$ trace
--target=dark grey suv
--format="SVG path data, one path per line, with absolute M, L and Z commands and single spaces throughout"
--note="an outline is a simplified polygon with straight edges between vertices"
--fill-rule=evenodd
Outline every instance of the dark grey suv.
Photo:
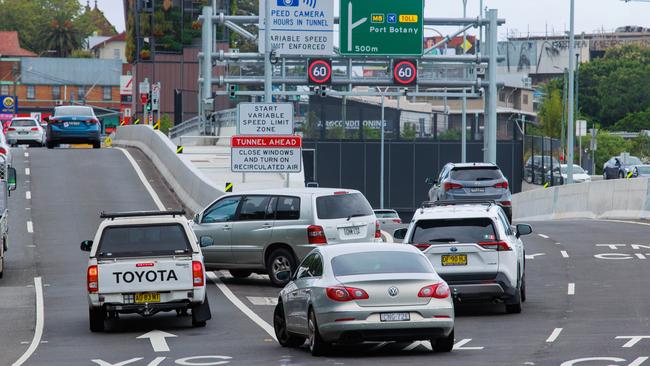
M 433 185 L 429 192 L 429 201 L 447 201 L 468 199 L 471 200 L 477 200 L 496 201 L 504 210 L 509 220 L 512 221 L 512 198 L 508 181 L 503 174 L 497 165 L 489 163 L 448 163 L 443 168 L 437 179 L 431 178 L 426 181 Z

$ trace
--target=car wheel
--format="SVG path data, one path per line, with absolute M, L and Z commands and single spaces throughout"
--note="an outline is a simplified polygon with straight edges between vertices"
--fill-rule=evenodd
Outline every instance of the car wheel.
M 505 303 L 505 305 L 506 313 L 511 314 L 516 314 L 521 313 L 522 309 L 522 301 L 520 289 L 517 292 L 517 293 L 513 299 L 508 302 Z
M 274 311 L 273 323 L 275 334 L 279 342 L 282 347 L 297 347 L 305 343 L 305 337 L 296 336 L 288 332 L 282 301 L 278 301 Z
M 618 177 L 620 179 L 624 179 L 625 177 L 624 173 L 623 172 L 619 172 Z
M 329 344 L 322 339 L 318 329 L 318 325 L 316 320 L 315 315 L 312 309 L 309 310 L 308 327 L 308 333 L 309 349 L 313 357 L 314 356 L 320 356 L 326 354 L 329 350 Z
M 101 147 L 101 143 L 100 141 L 96 141 L 92 143 L 93 147 L 93 149 L 100 149 Z
M 1 259 L 0 257 L 0 279 L 3 278 L 4 268 L 4 255 Z
M 91 307 L 89 310 L 89 314 L 90 332 L 100 332 L 104 331 L 104 322 L 106 318 L 106 312 L 103 308 Z
M 451 333 L 446 337 L 431 340 L 432 347 L 434 352 L 450 352 L 453 350 L 454 342 L 454 330 L 452 329 Z
M 252 271 L 244 270 L 231 269 L 230 271 L 229 269 L 230 274 L 235 278 L 245 278 L 249 277 L 252 273 Z
M 521 287 L 520 289 L 520 293 L 521 301 L 522 303 L 526 301 L 526 288 L 525 275 L 522 279 Z
M 289 281 L 289 279 L 283 281 L 277 278 L 278 273 L 284 271 L 292 271 L 295 267 L 295 262 L 294 258 L 292 254 L 289 250 L 283 248 L 279 248 L 274 250 L 269 257 L 267 264 L 267 272 L 273 285 L 280 287 L 284 287 Z
M 46 143 L 46 147 L 49 149 L 53 149 L 54 147 L 54 143 L 51 141 L 47 141 Z

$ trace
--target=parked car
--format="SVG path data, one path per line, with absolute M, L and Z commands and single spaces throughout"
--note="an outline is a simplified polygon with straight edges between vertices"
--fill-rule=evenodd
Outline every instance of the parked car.
M 650 165 L 637 165 L 633 167 L 632 166 L 631 172 L 632 170 L 632 176 L 635 178 L 650 178 Z
M 293 275 L 290 282 L 281 292 L 274 313 L 274 329 L 279 343 L 284 347 L 298 347 L 308 339 L 309 349 L 314 357 L 328 353 L 331 343 L 358 343 L 366 341 L 402 341 L 429 340 L 435 352 L 451 352 L 454 344 L 454 306 L 448 286 L 437 274 L 425 255 L 414 247 L 398 244 L 355 243 L 335 246 L 325 246 L 314 249 L 303 261 Z M 290 277 L 289 271 L 285 271 L 280 275 Z
M 609 179 L 626 178 L 632 167 L 638 165 L 643 165 L 643 163 L 638 157 L 621 155 L 619 156 L 613 157 L 604 164 L 603 169 L 603 177 L 605 180 Z
M 6 161 L 9 166 L 12 166 L 13 161 L 12 158 L 12 154 L 11 150 L 10 145 L 4 133 L 0 133 L 0 155 L 4 156 Z
M 568 164 L 561 164 L 559 168 L 553 170 L 553 181 L 554 185 L 560 185 L 565 184 L 568 178 Z M 591 182 L 591 177 L 583 168 L 578 165 L 573 165 L 573 182 L 578 183 Z M 547 175 L 547 181 L 551 181 L 550 172 Z
M 5 259 L 9 244 L 9 204 L 8 199 L 11 191 L 15 190 L 17 186 L 16 181 L 16 171 L 14 167 L 9 167 L 6 160 L 6 156 L 0 154 L 0 241 L 0 278 L 2 278 L 5 270 Z
M 343 189 L 304 188 L 300 189 L 271 189 L 223 195 L 195 216 L 192 228 L 203 243 L 209 243 L 203 249 L 207 268 L 211 270 L 228 269 L 235 278 L 246 278 L 252 273 L 267 273 L 275 286 L 284 286 L 289 279 L 279 279 L 278 273 L 287 270 L 294 270 L 298 264 L 313 248 L 328 244 L 381 241 L 379 224 L 366 198 L 359 191 Z
M 403 243 L 412 245 L 421 250 L 429 259 L 437 272 L 449 285 L 455 300 L 463 303 L 472 302 L 503 302 L 507 313 L 519 313 L 526 298 L 525 247 L 519 237 L 532 233 L 531 225 L 519 224 L 513 230 L 501 207 L 491 202 L 478 203 L 448 202 L 440 202 L 426 203 L 422 208 L 417 210 L 408 228 L 396 230 L 393 236 L 397 239 L 404 239 Z
M 43 146 L 45 145 L 45 131 L 36 119 L 30 118 L 13 118 L 7 129 L 7 139 L 12 146 L 16 146 L 18 144 L 24 143 L 32 145 Z
M 544 178 L 548 171 L 560 165 L 559 161 L 555 158 L 548 156 L 535 155 L 528 158 L 524 167 L 524 180 L 529 183 L 536 184 L 540 185 L 544 183 Z
M 53 115 L 49 120 L 47 130 L 46 147 L 51 149 L 63 143 L 83 143 L 92 144 L 96 149 L 101 147 L 101 141 L 100 137 L 101 127 L 99 121 L 94 112 L 92 106 L 56 106 Z
M 375 209 L 373 211 L 379 222 L 381 226 L 388 223 L 398 224 L 403 223 L 397 211 L 392 209 Z
M 512 220 L 512 197 L 509 187 L 509 183 L 497 165 L 490 163 L 448 163 L 443 168 L 438 178 L 432 181 L 433 185 L 429 192 L 429 200 L 434 201 L 475 200 L 491 200 L 496 202 L 503 207 L 509 220 Z

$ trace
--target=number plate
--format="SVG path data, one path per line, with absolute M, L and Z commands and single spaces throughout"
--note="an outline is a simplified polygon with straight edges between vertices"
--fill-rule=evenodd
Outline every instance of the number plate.
M 483 193 L 485 192 L 485 188 L 472 188 L 469 190 L 473 193 Z
M 467 255 L 465 254 L 459 254 L 457 255 L 442 255 L 441 259 L 443 267 L 444 266 L 463 266 L 467 265 Z
M 79 126 L 80 124 L 80 122 L 78 121 L 71 121 L 67 122 L 69 124 L 67 125 L 74 126 Z
M 359 235 L 360 233 L 360 227 L 347 227 L 343 228 L 344 235 L 349 236 L 355 235 Z
M 19 131 L 18 134 L 25 135 L 23 134 L 28 134 L 28 131 Z
M 410 313 L 406 312 L 401 312 L 403 313 L 380 313 L 380 321 L 385 322 L 406 321 L 410 321 Z
M 160 293 L 136 293 L 135 296 L 135 303 L 156 303 L 160 302 Z

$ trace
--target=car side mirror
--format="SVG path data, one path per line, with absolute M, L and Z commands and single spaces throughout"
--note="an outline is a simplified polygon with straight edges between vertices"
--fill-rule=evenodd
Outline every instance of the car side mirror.
M 8 191 L 12 191 L 16 190 L 17 186 L 17 176 L 16 169 L 13 167 L 9 167 L 8 170 L 8 180 L 7 178 L 8 184 Z
M 91 240 L 85 240 L 81 242 L 80 248 L 82 251 L 89 252 L 91 251 L 93 245 L 93 241 Z
M 517 224 L 516 227 L 516 234 L 517 238 L 522 237 L 520 236 L 530 235 L 533 231 L 531 225 L 527 224 Z
M 288 281 L 291 277 L 291 271 L 289 270 L 284 270 L 276 273 L 276 278 L 280 281 L 285 282 L 283 281 Z
M 205 247 L 212 246 L 214 245 L 214 241 L 212 237 L 208 236 L 202 236 L 200 239 L 200 247 Z
M 405 239 L 408 229 L 406 228 L 402 228 L 394 231 L 393 236 L 394 239 L 398 239 L 402 240 Z

